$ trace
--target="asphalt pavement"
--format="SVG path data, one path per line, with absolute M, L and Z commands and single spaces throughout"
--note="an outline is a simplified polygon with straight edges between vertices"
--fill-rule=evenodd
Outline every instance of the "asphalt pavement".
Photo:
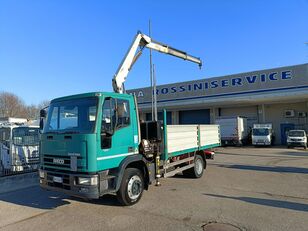
M 166 179 L 162 179 L 162 187 L 151 186 L 149 190 L 144 192 L 143 197 L 139 203 L 130 207 L 122 207 L 117 202 L 115 196 L 106 196 L 98 200 L 86 201 L 68 196 L 60 193 L 43 191 L 37 186 L 9 193 L 0 194 L 0 230 L 88 230 L 156 230 L 203 230 L 205 224 L 229 224 L 242 230 L 260 231 L 269 230 L 301 230 L 308 230 L 308 152 L 302 149 L 268 148 L 255 148 L 251 147 L 239 148 L 228 147 L 217 149 L 216 157 L 214 161 L 209 160 L 206 172 L 201 179 L 192 179 L 186 178 L 181 175 Z

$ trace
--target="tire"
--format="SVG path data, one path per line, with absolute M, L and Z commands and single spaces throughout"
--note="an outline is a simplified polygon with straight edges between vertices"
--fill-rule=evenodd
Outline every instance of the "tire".
M 117 192 L 117 198 L 120 204 L 124 205 L 125 206 L 129 206 L 135 204 L 141 199 L 144 188 L 144 178 L 142 173 L 139 169 L 133 168 L 129 168 L 125 169 L 119 190 Z
M 202 176 L 204 172 L 205 167 L 205 163 L 203 159 L 200 155 L 196 155 L 194 161 L 194 167 L 191 168 L 184 171 L 183 172 L 184 175 L 193 178 L 198 178 L 202 177 Z

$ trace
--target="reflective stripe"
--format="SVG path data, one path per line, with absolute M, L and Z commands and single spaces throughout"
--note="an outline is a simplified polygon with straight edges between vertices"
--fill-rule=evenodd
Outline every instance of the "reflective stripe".
M 139 153 L 137 152 L 130 152 L 132 153 L 127 153 L 115 155 L 102 157 L 98 157 L 97 160 L 102 160 L 116 158 L 126 156 L 137 154 Z

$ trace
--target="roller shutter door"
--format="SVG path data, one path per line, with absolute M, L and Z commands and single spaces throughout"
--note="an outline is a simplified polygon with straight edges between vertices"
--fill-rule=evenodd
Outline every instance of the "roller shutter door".
M 208 109 L 204 109 L 200 110 L 193 110 L 183 111 L 179 111 L 179 124 L 210 124 L 210 110 Z

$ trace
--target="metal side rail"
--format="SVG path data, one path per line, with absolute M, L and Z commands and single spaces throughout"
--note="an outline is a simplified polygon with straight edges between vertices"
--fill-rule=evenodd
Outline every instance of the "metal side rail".
M 176 174 L 188 169 L 194 167 L 194 163 L 186 165 L 182 167 L 177 167 L 175 166 L 177 166 L 184 163 L 189 162 L 194 160 L 195 156 L 194 156 L 187 158 L 177 161 L 170 163 L 164 166 L 164 172 L 163 177 L 165 178 L 173 176 Z M 176 167 L 174 170 L 168 172 L 166 171 L 172 167 Z

